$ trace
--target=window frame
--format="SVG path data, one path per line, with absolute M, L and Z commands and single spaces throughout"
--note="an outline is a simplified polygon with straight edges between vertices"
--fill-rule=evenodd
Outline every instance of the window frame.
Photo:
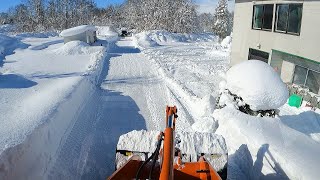
M 287 34 L 293 35 L 300 36 L 301 32 L 302 19 L 303 11 L 303 3 L 277 3 L 275 6 L 275 13 L 274 11 L 275 15 L 274 28 L 274 32 L 278 33 Z M 290 32 L 288 31 L 289 25 L 290 9 L 290 5 L 301 5 L 302 9 L 302 12 L 300 22 L 300 26 L 299 31 L 298 33 Z M 285 31 L 277 30 L 278 14 L 278 6 L 280 6 L 281 5 L 288 5 L 287 19 L 286 22 L 286 29 Z
M 310 88 L 306 86 L 307 80 L 309 73 L 309 71 L 312 71 L 316 73 L 320 74 L 320 72 L 306 67 L 299 65 L 295 64 L 294 71 L 293 71 L 291 83 L 295 84 L 293 81 L 294 81 L 294 76 L 296 68 L 296 66 L 300 66 L 298 67 L 303 68 L 307 70 L 307 72 L 304 79 L 304 84 L 301 86 L 305 87 Z M 320 90 L 320 85 L 317 93 L 314 94 L 319 94 Z M 301 85 L 299 84 L 297 84 L 297 85 Z M 312 93 L 314 93 L 313 91 Z
M 273 28 L 274 11 L 274 4 L 255 4 L 254 6 L 253 4 L 253 8 L 252 21 L 251 28 L 254 30 L 260 30 L 272 32 Z M 264 28 L 264 23 L 265 7 L 267 5 L 272 5 L 272 14 L 271 25 L 271 29 Z M 262 6 L 262 11 L 261 24 L 262 22 L 261 27 L 262 28 L 258 28 L 254 27 L 255 13 L 255 7 L 258 6 Z

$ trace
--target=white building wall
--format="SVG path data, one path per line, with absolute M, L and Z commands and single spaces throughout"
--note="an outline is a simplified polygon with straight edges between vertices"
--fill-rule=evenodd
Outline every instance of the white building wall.
M 320 1 L 309 0 L 303 1 L 283 1 L 279 0 L 271 1 L 260 1 L 236 0 L 234 14 L 233 39 L 231 57 L 231 65 L 233 65 L 248 59 L 249 48 L 259 49 L 266 52 L 271 53 L 271 49 L 274 49 L 285 52 L 300 56 L 320 62 L 320 47 L 317 45 L 320 40 Z M 300 36 L 287 34 L 278 33 L 273 31 L 253 30 L 252 27 L 253 4 L 276 4 L 278 3 L 303 3 L 303 9 Z M 273 27 L 274 29 L 275 14 L 273 17 Z M 276 7 L 274 5 L 274 13 Z M 257 48 L 259 44 L 261 48 Z

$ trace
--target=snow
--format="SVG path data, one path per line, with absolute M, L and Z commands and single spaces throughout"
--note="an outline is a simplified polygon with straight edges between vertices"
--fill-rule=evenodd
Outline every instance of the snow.
M 28 47 L 29 45 L 26 44 L 15 38 L 10 37 L 2 34 L 0 34 L 0 67 L 4 64 L 1 62 L 5 59 L 5 55 L 6 56 L 13 54 L 16 49 L 24 49 Z
M 229 50 L 230 52 L 231 48 L 232 40 L 232 35 L 225 37 L 221 42 L 221 46 L 224 48 Z
M 192 126 L 192 129 L 197 132 L 206 132 L 211 133 L 215 132 L 218 127 L 218 125 L 215 120 L 211 117 L 210 116 L 208 117 L 204 117 L 200 120 L 196 121 Z
M 80 26 L 74 27 L 69 29 L 63 30 L 60 34 L 60 36 L 64 37 L 73 36 L 77 34 L 78 34 L 88 31 L 96 31 L 97 29 L 96 27 L 89 25 L 82 25 Z
M 13 32 L 15 30 L 15 26 L 10 24 L 6 24 L 4 25 L 0 25 L 0 32 L 1 34 L 5 34 Z
M 304 108 L 302 107 L 298 109 L 296 107 L 292 107 L 287 104 L 286 104 L 280 108 L 280 118 L 283 124 L 287 125 L 287 126 L 300 132 L 308 136 L 315 141 L 319 142 L 320 144 L 320 116 L 318 112 L 311 111 L 310 108 Z
M 226 138 L 227 145 L 229 154 L 235 154 L 229 160 L 231 165 L 234 163 L 239 165 L 236 161 L 247 161 L 245 158 L 251 159 L 247 165 L 240 165 L 240 170 L 251 175 L 247 178 L 257 179 L 269 176 L 272 174 L 278 178 L 283 178 L 287 177 L 295 179 L 316 179 L 320 175 L 318 170 L 320 157 L 317 155 L 320 148 L 320 144 L 303 134 L 298 132 L 282 123 L 281 118 L 268 118 L 254 117 L 240 112 L 234 108 L 227 107 L 214 111 L 214 118 L 219 121 L 219 126 L 217 133 Z M 247 151 L 247 156 L 238 155 L 237 151 Z M 243 144 L 247 144 L 247 149 L 238 149 Z M 230 179 L 237 178 L 231 171 L 230 175 Z M 255 163 L 249 163 L 255 160 Z
M 227 159 L 227 148 L 223 137 L 219 135 L 211 133 L 188 132 L 180 131 L 175 131 L 175 137 L 182 141 L 175 146 L 180 149 L 183 154 L 191 155 L 192 161 L 197 161 L 197 156 L 202 153 L 219 155 L 219 158 L 215 159 L 213 164 L 217 171 L 221 170 L 225 166 Z M 157 137 L 161 131 L 146 131 L 144 130 L 138 131 L 135 130 L 120 136 L 117 146 L 117 150 L 126 150 L 138 152 L 144 152 L 151 153 L 155 150 L 157 142 Z
M 201 42 L 216 41 L 218 40 L 216 36 L 214 34 L 206 33 L 196 33 L 190 34 L 184 33 L 171 33 L 167 31 L 163 30 L 152 30 L 154 31 L 149 31 L 143 32 L 136 35 L 140 36 L 138 35 L 140 34 L 144 36 L 147 36 L 157 43 L 170 42 Z
M 99 68 L 104 57 L 105 47 L 101 46 L 93 47 L 87 47 L 87 53 L 71 53 L 59 54 L 55 52 L 65 46 L 61 37 L 40 38 L 30 37 L 22 39 L 17 36 L 8 37 L 4 35 L 0 35 L 1 38 L 0 43 L 5 56 L 3 67 L 0 70 L 0 110 L 1 114 L 0 121 L 2 125 L 0 127 L 0 165 L 3 169 L 0 174 L 0 179 L 17 179 L 24 177 L 27 179 L 34 179 L 34 174 L 43 174 L 48 163 L 55 155 L 61 139 L 72 120 L 72 109 L 79 108 L 78 103 L 91 93 L 86 91 L 92 88 L 91 82 L 95 82 L 95 75 Z M 63 104 L 67 102 L 73 102 L 64 108 L 71 115 L 61 115 Z M 29 174 L 28 169 L 22 167 L 31 166 L 35 167 Z M 76 109 L 73 112 L 79 111 Z
M 138 47 L 139 47 L 143 49 L 146 48 L 158 46 L 158 43 L 150 38 L 147 34 L 146 32 L 144 32 L 134 35 L 134 42 L 137 48 Z
M 118 36 L 118 34 L 115 29 L 110 26 L 96 26 L 97 30 L 97 35 L 102 36 Z
M 25 32 L 27 33 L 19 33 L 15 35 L 16 37 L 21 38 L 45 38 L 54 37 L 60 35 L 56 32 L 37 32 L 39 33 L 33 32 L 29 33 Z
M 61 37 L 38 38 L 32 35 L 24 37 L 0 34 L 0 43 L 4 65 L 0 69 L 0 170 L 0 179 L 85 179 L 104 179 L 114 171 L 115 151 L 120 136 L 135 130 L 147 131 L 134 131 L 136 135 L 140 132 L 145 135 L 150 133 L 155 135 L 164 128 L 165 105 L 177 105 L 179 118 L 177 120 L 176 128 L 181 140 L 194 143 L 180 146 L 187 152 L 193 152 L 220 149 L 224 154 L 228 148 L 228 178 L 233 179 L 285 178 L 296 179 L 317 179 L 319 166 L 320 118 L 318 113 L 306 108 L 294 108 L 283 104 L 287 96 L 282 82 L 266 64 L 257 64 L 253 61 L 245 61 L 252 64 L 245 67 L 233 66 L 228 73 L 230 54 L 228 47 L 229 41 L 219 43 L 217 37 L 211 34 L 180 34 L 161 31 L 148 31 L 131 37 L 119 39 L 110 27 L 98 27 L 99 40 L 93 47 L 77 41 L 64 44 Z M 280 114 L 275 118 L 265 118 L 249 116 L 240 112 L 231 104 L 222 109 L 215 110 L 216 96 L 227 88 L 243 97 L 246 103 L 254 104 L 256 108 L 279 108 Z M 131 142 L 120 147 L 155 148 L 154 139 L 145 137 L 135 141 L 144 145 L 142 147 Z M 221 97 L 220 101 L 228 101 L 228 97 Z M 260 103 L 268 100 L 268 107 Z M 211 146 L 216 139 L 219 146 Z M 225 162 L 227 156 L 223 155 L 221 162 Z M 227 146 L 223 145 L 222 136 Z M 198 140 L 201 135 L 204 141 Z
M 54 51 L 56 54 L 65 55 L 88 55 L 92 54 L 98 50 L 102 48 L 100 47 L 94 47 L 96 46 L 90 47 L 87 43 L 80 41 L 70 41 L 62 46 L 54 50 Z
M 246 104 L 249 104 L 252 110 L 261 110 L 276 109 L 285 104 L 289 96 L 287 88 L 280 78 L 280 76 L 267 64 L 261 61 L 257 60 L 249 60 L 240 63 L 234 66 L 229 69 L 226 75 L 227 87 L 231 93 L 235 94 L 241 97 Z

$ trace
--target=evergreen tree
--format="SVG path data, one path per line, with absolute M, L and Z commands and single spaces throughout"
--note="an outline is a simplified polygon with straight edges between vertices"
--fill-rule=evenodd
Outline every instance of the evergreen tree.
M 215 10 L 214 17 L 215 21 L 213 27 L 213 31 L 221 38 L 223 38 L 230 34 L 230 22 L 227 0 L 219 0 L 218 4 Z

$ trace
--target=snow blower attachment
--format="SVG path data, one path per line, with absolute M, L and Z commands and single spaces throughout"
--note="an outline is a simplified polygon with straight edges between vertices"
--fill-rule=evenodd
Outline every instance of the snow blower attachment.
M 143 130 L 139 131 L 132 131 L 124 135 L 120 136 L 117 146 L 115 163 L 116 167 L 116 171 L 107 179 L 113 180 L 122 179 L 159 179 L 163 180 L 182 179 L 226 179 L 227 175 L 227 150 L 224 138 L 219 135 L 211 133 L 187 132 L 179 131 L 175 131 L 175 128 L 177 116 L 177 107 L 166 107 L 166 127 L 164 132 L 154 131 L 147 131 Z

